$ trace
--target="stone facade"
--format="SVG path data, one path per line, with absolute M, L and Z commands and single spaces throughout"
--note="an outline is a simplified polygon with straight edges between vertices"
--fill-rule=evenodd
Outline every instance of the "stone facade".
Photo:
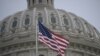
M 70 12 L 66 12 L 66 11 L 60 9 L 56 9 L 54 8 L 54 4 L 53 0 L 27 0 L 28 4 L 28 9 L 24 11 L 21 11 L 17 13 L 10 16 L 9 16 L 2 21 L 0 21 L 0 56 L 35 56 L 35 47 L 36 25 L 36 20 L 40 20 L 44 25 L 50 29 L 55 32 L 63 35 L 67 39 L 71 42 L 70 43 L 68 47 L 65 52 L 65 56 L 100 56 L 100 34 L 95 28 L 95 27 L 90 24 L 82 18 Z M 39 56 L 57 56 L 57 53 L 54 51 L 50 49 L 43 44 L 39 42 Z

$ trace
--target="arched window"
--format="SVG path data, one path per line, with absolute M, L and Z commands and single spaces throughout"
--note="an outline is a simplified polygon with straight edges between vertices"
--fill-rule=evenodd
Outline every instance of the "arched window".
M 89 26 L 88 23 L 85 22 L 85 25 L 87 29 L 87 32 L 90 33 L 91 31 Z
M 80 19 L 74 18 L 75 23 L 77 31 L 79 32 L 77 33 L 82 33 L 82 25 Z
M 64 25 L 66 30 L 68 31 L 69 29 L 69 25 L 68 27 L 69 23 L 68 20 L 64 14 L 63 19 Z
M 51 18 L 52 28 L 55 29 L 56 28 L 56 24 L 55 26 L 56 22 L 56 18 L 55 18 L 54 14 L 51 14 Z
M 64 14 L 63 19 L 65 25 L 69 25 L 68 20 Z
M 13 23 L 12 24 L 12 28 L 15 28 L 17 25 L 17 18 L 15 16 Z
M 78 27 L 78 23 L 77 18 L 73 19 L 75 20 L 76 27 Z
M 39 3 L 42 3 L 42 0 L 39 0 Z
M 81 28 L 81 24 L 77 18 L 73 19 L 75 20 L 76 27 Z
M 51 14 L 51 22 L 54 24 L 56 24 L 56 17 L 55 19 L 54 14 Z
M 38 15 L 38 21 L 42 23 L 43 21 L 42 14 L 40 12 Z
M 30 22 L 29 15 L 26 15 L 25 24 L 25 25 L 29 25 Z

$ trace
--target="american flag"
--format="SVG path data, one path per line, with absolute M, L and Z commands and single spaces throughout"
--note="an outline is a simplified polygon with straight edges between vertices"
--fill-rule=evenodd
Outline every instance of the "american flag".
M 40 22 L 38 22 L 39 28 L 39 36 L 38 34 L 39 38 L 39 41 L 43 43 L 49 47 L 50 48 L 56 51 L 57 51 L 58 55 L 59 56 L 64 56 L 64 52 L 67 47 L 69 43 L 70 42 L 63 37 L 51 31 Z

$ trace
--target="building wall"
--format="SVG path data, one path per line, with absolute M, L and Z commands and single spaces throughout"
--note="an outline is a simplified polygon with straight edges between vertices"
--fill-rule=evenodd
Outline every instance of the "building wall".
M 35 34 L 36 28 L 36 20 L 40 17 L 42 17 L 43 22 L 42 23 L 47 27 L 53 31 L 57 33 L 62 34 L 67 39 L 70 41 L 70 45 L 69 46 L 66 50 L 66 56 L 100 56 L 100 43 L 99 45 L 100 39 L 100 33 L 99 35 L 98 31 L 94 30 L 93 26 L 88 23 L 84 20 L 77 16 L 71 13 L 67 12 L 63 11 L 65 10 L 54 9 L 43 7 L 45 8 L 36 8 L 27 10 L 20 12 L 17 13 L 6 18 L 1 22 L 0 27 L 0 55 L 3 56 L 35 56 L 35 38 L 36 32 Z M 57 54 L 57 53 L 51 50 L 47 47 L 41 43 L 39 43 L 39 54 L 43 54 L 45 56 L 56 56 Z M 27 25 L 25 25 L 25 19 L 28 18 L 29 18 L 29 24 Z M 2 32 L 1 33 L 1 29 L 3 25 L 3 22 L 5 26 L 6 26 L 4 30 L 6 31 Z M 68 25 L 64 23 L 64 15 L 68 21 L 65 22 L 68 22 Z M 17 21 L 17 25 L 15 24 L 16 25 L 12 27 L 14 21 Z M 51 17 L 56 20 L 52 22 Z M 42 13 L 41 14 L 41 15 L 38 14 Z M 88 24 L 88 28 L 87 26 Z M 7 23 L 4 23 L 5 22 Z M 89 29 L 91 30 L 88 30 Z M 95 31 L 97 32 L 94 32 Z

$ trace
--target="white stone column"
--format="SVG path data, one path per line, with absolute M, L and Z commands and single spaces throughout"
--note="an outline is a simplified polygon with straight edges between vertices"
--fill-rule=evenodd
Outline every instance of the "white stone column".
M 46 17 L 46 23 L 48 27 L 49 28 L 50 28 L 49 24 L 50 26 L 49 21 L 48 12 L 46 6 L 44 9 Z
M 63 30 L 63 23 L 61 19 L 62 19 L 60 14 L 58 10 L 54 10 L 57 12 L 59 22 L 60 26 L 59 24 L 60 28 L 60 29 L 62 32 L 62 33 L 66 32 Z
M 24 27 L 22 26 L 23 24 L 23 20 L 26 10 L 22 11 L 19 21 L 20 20 L 19 24 L 20 22 L 19 26 L 20 28 Z
M 32 22 L 31 20 L 32 24 L 32 31 L 34 29 L 36 24 L 35 25 L 36 21 L 35 23 L 36 19 L 36 9 L 38 8 L 34 8 L 32 12 L 33 13 L 32 16 Z

